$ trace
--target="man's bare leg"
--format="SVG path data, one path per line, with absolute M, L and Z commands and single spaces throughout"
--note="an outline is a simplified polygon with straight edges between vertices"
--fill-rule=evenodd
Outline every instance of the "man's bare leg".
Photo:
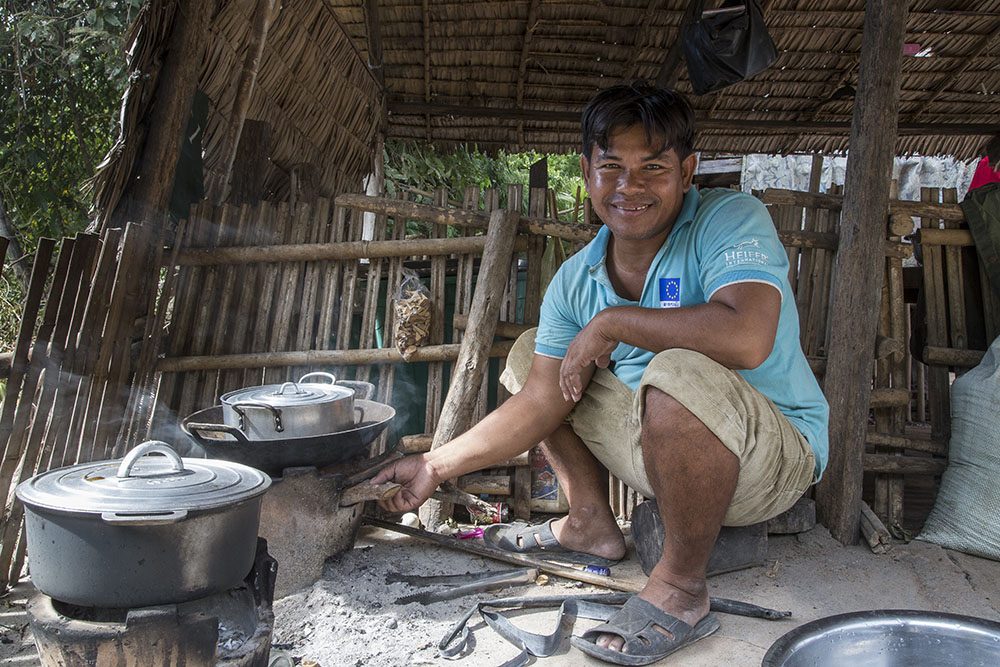
M 626 555 L 624 538 L 610 507 L 606 471 L 572 429 L 564 423 L 541 446 L 548 459 L 569 502 L 569 515 L 551 523 L 553 534 L 562 546 L 575 551 L 580 551 L 616 561 Z
M 692 626 L 709 613 L 709 598 L 706 580 L 707 563 L 739 478 L 739 461 L 704 424 L 673 398 L 650 386 L 645 395 L 645 416 L 642 427 L 642 449 L 647 476 L 655 495 L 665 532 L 663 554 L 638 596 Z M 597 638 L 597 645 L 620 651 L 625 642 L 618 635 L 606 634 Z

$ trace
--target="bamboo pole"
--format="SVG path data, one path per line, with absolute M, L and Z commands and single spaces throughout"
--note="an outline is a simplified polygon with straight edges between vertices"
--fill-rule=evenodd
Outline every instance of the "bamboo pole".
M 805 192 L 791 190 L 770 188 L 763 191 L 760 196 L 761 200 L 766 204 L 796 204 L 812 208 L 827 209 L 837 211 L 842 209 L 844 199 L 842 195 Z M 891 217 L 897 214 L 920 217 L 931 217 L 943 220 L 964 221 L 964 214 L 960 205 L 890 199 L 888 213 Z

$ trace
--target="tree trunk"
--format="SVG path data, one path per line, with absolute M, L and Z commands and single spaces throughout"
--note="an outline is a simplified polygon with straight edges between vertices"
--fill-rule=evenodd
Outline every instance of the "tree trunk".
M 7 215 L 2 195 L 0 192 L 0 235 L 8 240 L 6 255 L 9 265 L 13 271 L 23 291 L 27 292 L 30 275 L 30 258 L 24 257 L 22 249 L 17 239 L 16 230 Z

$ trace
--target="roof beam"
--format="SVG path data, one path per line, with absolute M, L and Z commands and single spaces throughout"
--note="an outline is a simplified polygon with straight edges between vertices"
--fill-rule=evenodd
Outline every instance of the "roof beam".
M 424 72 L 424 97 L 425 103 L 429 104 L 431 100 L 431 88 L 430 37 L 430 21 L 429 0 L 423 0 L 422 3 Z M 428 142 L 431 140 L 431 132 L 430 113 L 425 113 L 425 136 Z
M 390 115 L 418 115 L 481 118 L 491 118 L 500 120 L 580 123 L 580 111 L 548 111 L 410 103 L 390 101 L 388 106 Z M 699 117 L 696 122 L 699 130 L 719 130 L 764 131 L 775 134 L 795 134 L 805 132 L 828 134 L 848 134 L 852 128 L 849 122 L 767 120 L 763 119 L 715 119 Z M 951 135 L 955 136 L 992 135 L 1000 131 L 1000 125 L 985 123 L 911 123 L 899 123 L 898 130 L 899 135 L 924 136 Z
M 533 35 L 538 22 L 537 14 L 540 0 L 531 0 L 526 21 L 522 42 L 521 52 L 519 58 L 519 66 L 516 93 L 516 104 L 518 109 L 523 109 L 523 104 L 526 72 L 530 56 Z M 523 123 L 519 123 L 518 134 L 518 143 L 524 145 Z
M 375 75 L 381 89 L 385 91 L 385 83 L 383 63 L 383 52 L 381 22 L 378 6 L 378 0 L 363 0 L 362 5 L 367 43 L 368 59 L 368 67 Z

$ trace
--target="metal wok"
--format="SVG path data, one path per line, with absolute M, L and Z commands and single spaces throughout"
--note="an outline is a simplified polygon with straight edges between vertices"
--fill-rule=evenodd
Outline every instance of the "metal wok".
M 355 403 L 354 427 L 334 433 L 305 437 L 270 440 L 251 440 L 237 428 L 223 423 L 222 406 L 215 406 L 193 413 L 181 422 L 181 428 L 204 449 L 208 457 L 241 463 L 258 469 L 272 476 L 279 476 L 285 468 L 314 466 L 320 468 L 369 456 L 368 446 L 388 426 L 396 412 L 391 406 L 373 401 L 357 399 Z

